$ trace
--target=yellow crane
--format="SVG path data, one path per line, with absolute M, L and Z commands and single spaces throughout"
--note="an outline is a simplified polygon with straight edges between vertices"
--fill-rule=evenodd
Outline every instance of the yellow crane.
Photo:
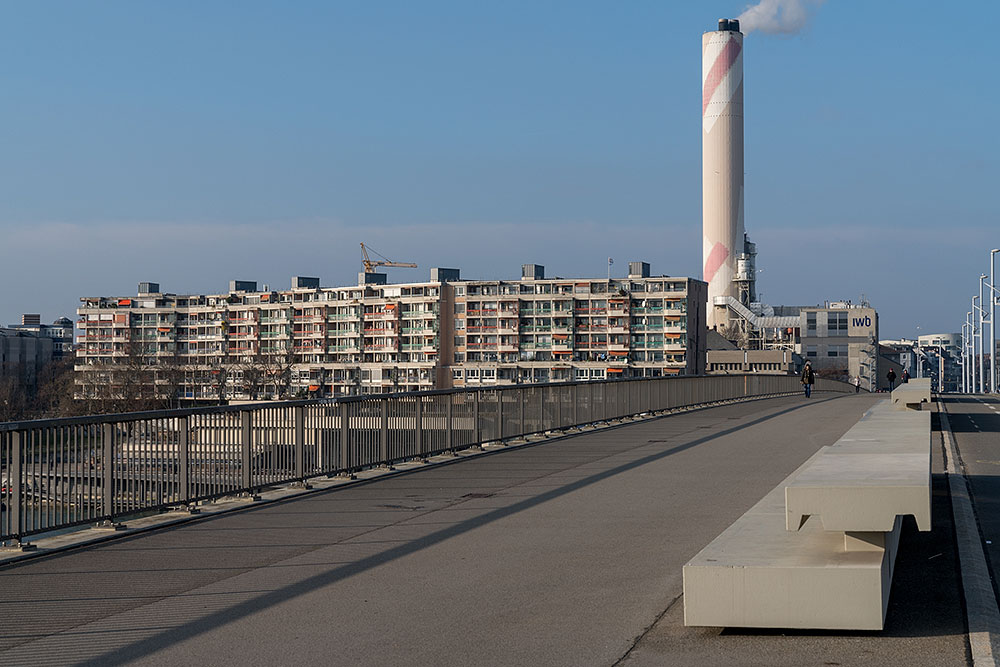
M 396 267 L 417 268 L 417 264 L 405 262 L 395 262 L 390 260 L 376 251 L 367 247 L 362 241 L 360 244 L 363 256 L 364 273 L 371 273 L 375 271 L 375 267 L 385 266 L 386 267 Z M 375 255 L 382 259 L 377 261 L 372 261 L 369 256 L 369 250 Z

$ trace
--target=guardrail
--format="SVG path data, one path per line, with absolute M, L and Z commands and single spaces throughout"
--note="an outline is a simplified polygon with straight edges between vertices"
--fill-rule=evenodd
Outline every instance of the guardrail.
M 113 522 L 116 518 L 228 496 L 250 494 L 266 486 L 340 474 L 512 438 L 650 412 L 735 399 L 799 392 L 797 377 L 741 375 L 612 380 L 463 389 L 159 411 L 22 422 L 0 423 L 0 543 L 17 542 L 30 535 L 83 524 Z M 819 378 L 816 390 L 852 391 L 847 384 Z

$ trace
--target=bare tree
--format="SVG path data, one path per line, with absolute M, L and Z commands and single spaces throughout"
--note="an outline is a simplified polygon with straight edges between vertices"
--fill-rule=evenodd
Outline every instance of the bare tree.
M 38 387 L 34 399 L 31 411 L 32 415 L 38 418 L 53 418 L 75 416 L 84 413 L 82 402 L 75 399 L 74 359 L 70 357 L 48 363 L 40 370 L 38 378 Z
M 0 422 L 21 420 L 25 417 L 29 403 L 27 390 L 22 384 L 18 376 L 14 375 L 0 376 Z

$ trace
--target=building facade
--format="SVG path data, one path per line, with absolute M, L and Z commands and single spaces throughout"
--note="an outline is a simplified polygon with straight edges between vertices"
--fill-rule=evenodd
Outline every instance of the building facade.
M 846 302 L 834 302 L 822 307 L 800 307 L 800 353 L 805 360 L 811 361 L 814 368 L 819 374 L 848 381 L 860 377 L 862 389 L 873 390 L 878 387 L 879 368 L 878 357 L 878 316 L 875 309 L 866 305 L 857 305 Z
M 74 326 L 71 319 L 64 317 L 59 318 L 50 325 L 41 323 L 41 318 L 39 314 L 23 314 L 19 325 L 12 325 L 10 328 L 34 333 L 38 335 L 52 340 L 52 360 L 56 361 L 72 357 L 74 340 Z
M 962 368 L 961 364 L 963 339 L 960 333 L 939 333 L 918 336 L 916 350 L 920 358 L 918 365 L 918 377 L 931 377 L 935 388 L 939 391 L 950 392 L 957 392 L 961 390 L 962 380 Z
M 291 290 L 259 290 L 253 281 L 232 281 L 228 294 L 178 295 L 161 292 L 157 283 L 141 283 L 137 297 L 87 297 L 80 300 L 77 363 L 78 398 L 95 399 L 131 392 L 189 402 L 348 395 L 515 383 L 693 374 L 704 373 L 705 283 L 687 278 L 648 277 L 648 265 L 636 262 L 637 274 L 621 280 L 545 280 L 543 267 L 532 266 L 521 281 L 464 281 L 455 269 L 433 269 L 431 282 L 387 284 L 384 274 L 364 273 L 356 286 L 322 288 L 317 278 L 294 278 Z
M 626 279 L 545 279 L 543 266 L 525 264 L 521 281 L 466 281 L 455 284 L 455 314 L 453 380 L 454 386 L 467 386 L 703 374 L 705 370 L 705 315 L 706 283 L 692 279 L 649 275 L 649 264 L 632 262 Z
M 32 390 L 37 386 L 39 373 L 44 366 L 53 360 L 53 343 L 51 338 L 39 335 L 35 332 L 9 328 L 0 328 L 0 381 L 10 384 L 18 390 Z

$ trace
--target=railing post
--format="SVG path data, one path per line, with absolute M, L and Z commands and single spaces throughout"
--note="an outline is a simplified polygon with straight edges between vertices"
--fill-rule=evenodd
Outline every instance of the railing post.
M 189 503 L 192 496 L 191 489 L 190 462 L 189 417 L 183 416 L 178 419 L 179 426 L 178 441 L 178 486 L 179 502 L 185 504 Z
M 340 456 L 339 465 L 343 474 L 350 476 L 349 461 L 349 402 L 342 402 L 340 405 Z
M 478 389 L 474 391 L 473 406 L 473 443 L 477 446 L 481 445 L 480 428 L 480 397 L 481 393 Z
M 102 517 L 109 522 L 113 515 L 114 481 L 113 469 L 114 461 L 114 448 L 113 444 L 114 426 L 110 423 L 103 423 L 102 428 Z
M 520 409 L 520 432 L 517 436 L 523 437 L 526 431 L 526 388 L 522 386 L 518 390 Z
M 389 449 L 388 445 L 389 435 L 389 399 L 383 399 L 381 403 L 379 450 L 380 463 L 385 466 L 389 466 Z
M 597 415 L 594 414 L 594 382 L 587 382 L 587 423 L 589 424 L 597 421 Z
M 447 401 L 446 408 L 446 448 L 449 452 L 453 452 L 453 412 L 454 394 L 444 394 Z
M 503 427 L 504 423 L 503 410 L 503 397 L 506 390 L 498 389 L 495 391 L 497 398 L 497 441 L 503 441 Z
M 538 431 L 542 431 L 546 430 L 545 413 L 545 391 L 546 387 L 538 387 L 537 391 L 538 395 L 538 406 L 539 410 L 538 423 Z
M 569 393 L 567 387 L 557 386 L 553 391 L 556 395 L 557 399 L 556 420 L 557 420 L 556 427 L 559 428 L 564 428 L 563 415 L 563 404 L 565 396 Z
M 251 412 L 247 410 L 240 411 L 241 427 L 242 480 L 243 490 L 250 495 L 251 492 L 252 478 L 251 470 L 252 450 L 252 423 Z
M 416 448 L 420 458 L 425 458 L 423 438 L 423 405 L 422 407 L 423 397 L 419 395 L 415 397 L 415 434 Z
M 300 480 L 304 479 L 305 475 L 304 450 L 305 450 L 305 406 L 298 406 L 293 408 L 294 428 L 294 450 L 295 462 L 294 473 L 296 478 Z
M 579 404 L 580 386 L 579 382 L 574 384 L 571 392 L 573 405 L 572 411 L 573 415 L 573 426 L 580 426 L 579 411 Z
M 24 523 L 22 514 L 23 508 L 23 494 L 26 487 L 24 483 L 24 433 L 16 430 L 12 435 L 12 453 L 9 505 L 11 534 L 19 538 L 24 529 Z

